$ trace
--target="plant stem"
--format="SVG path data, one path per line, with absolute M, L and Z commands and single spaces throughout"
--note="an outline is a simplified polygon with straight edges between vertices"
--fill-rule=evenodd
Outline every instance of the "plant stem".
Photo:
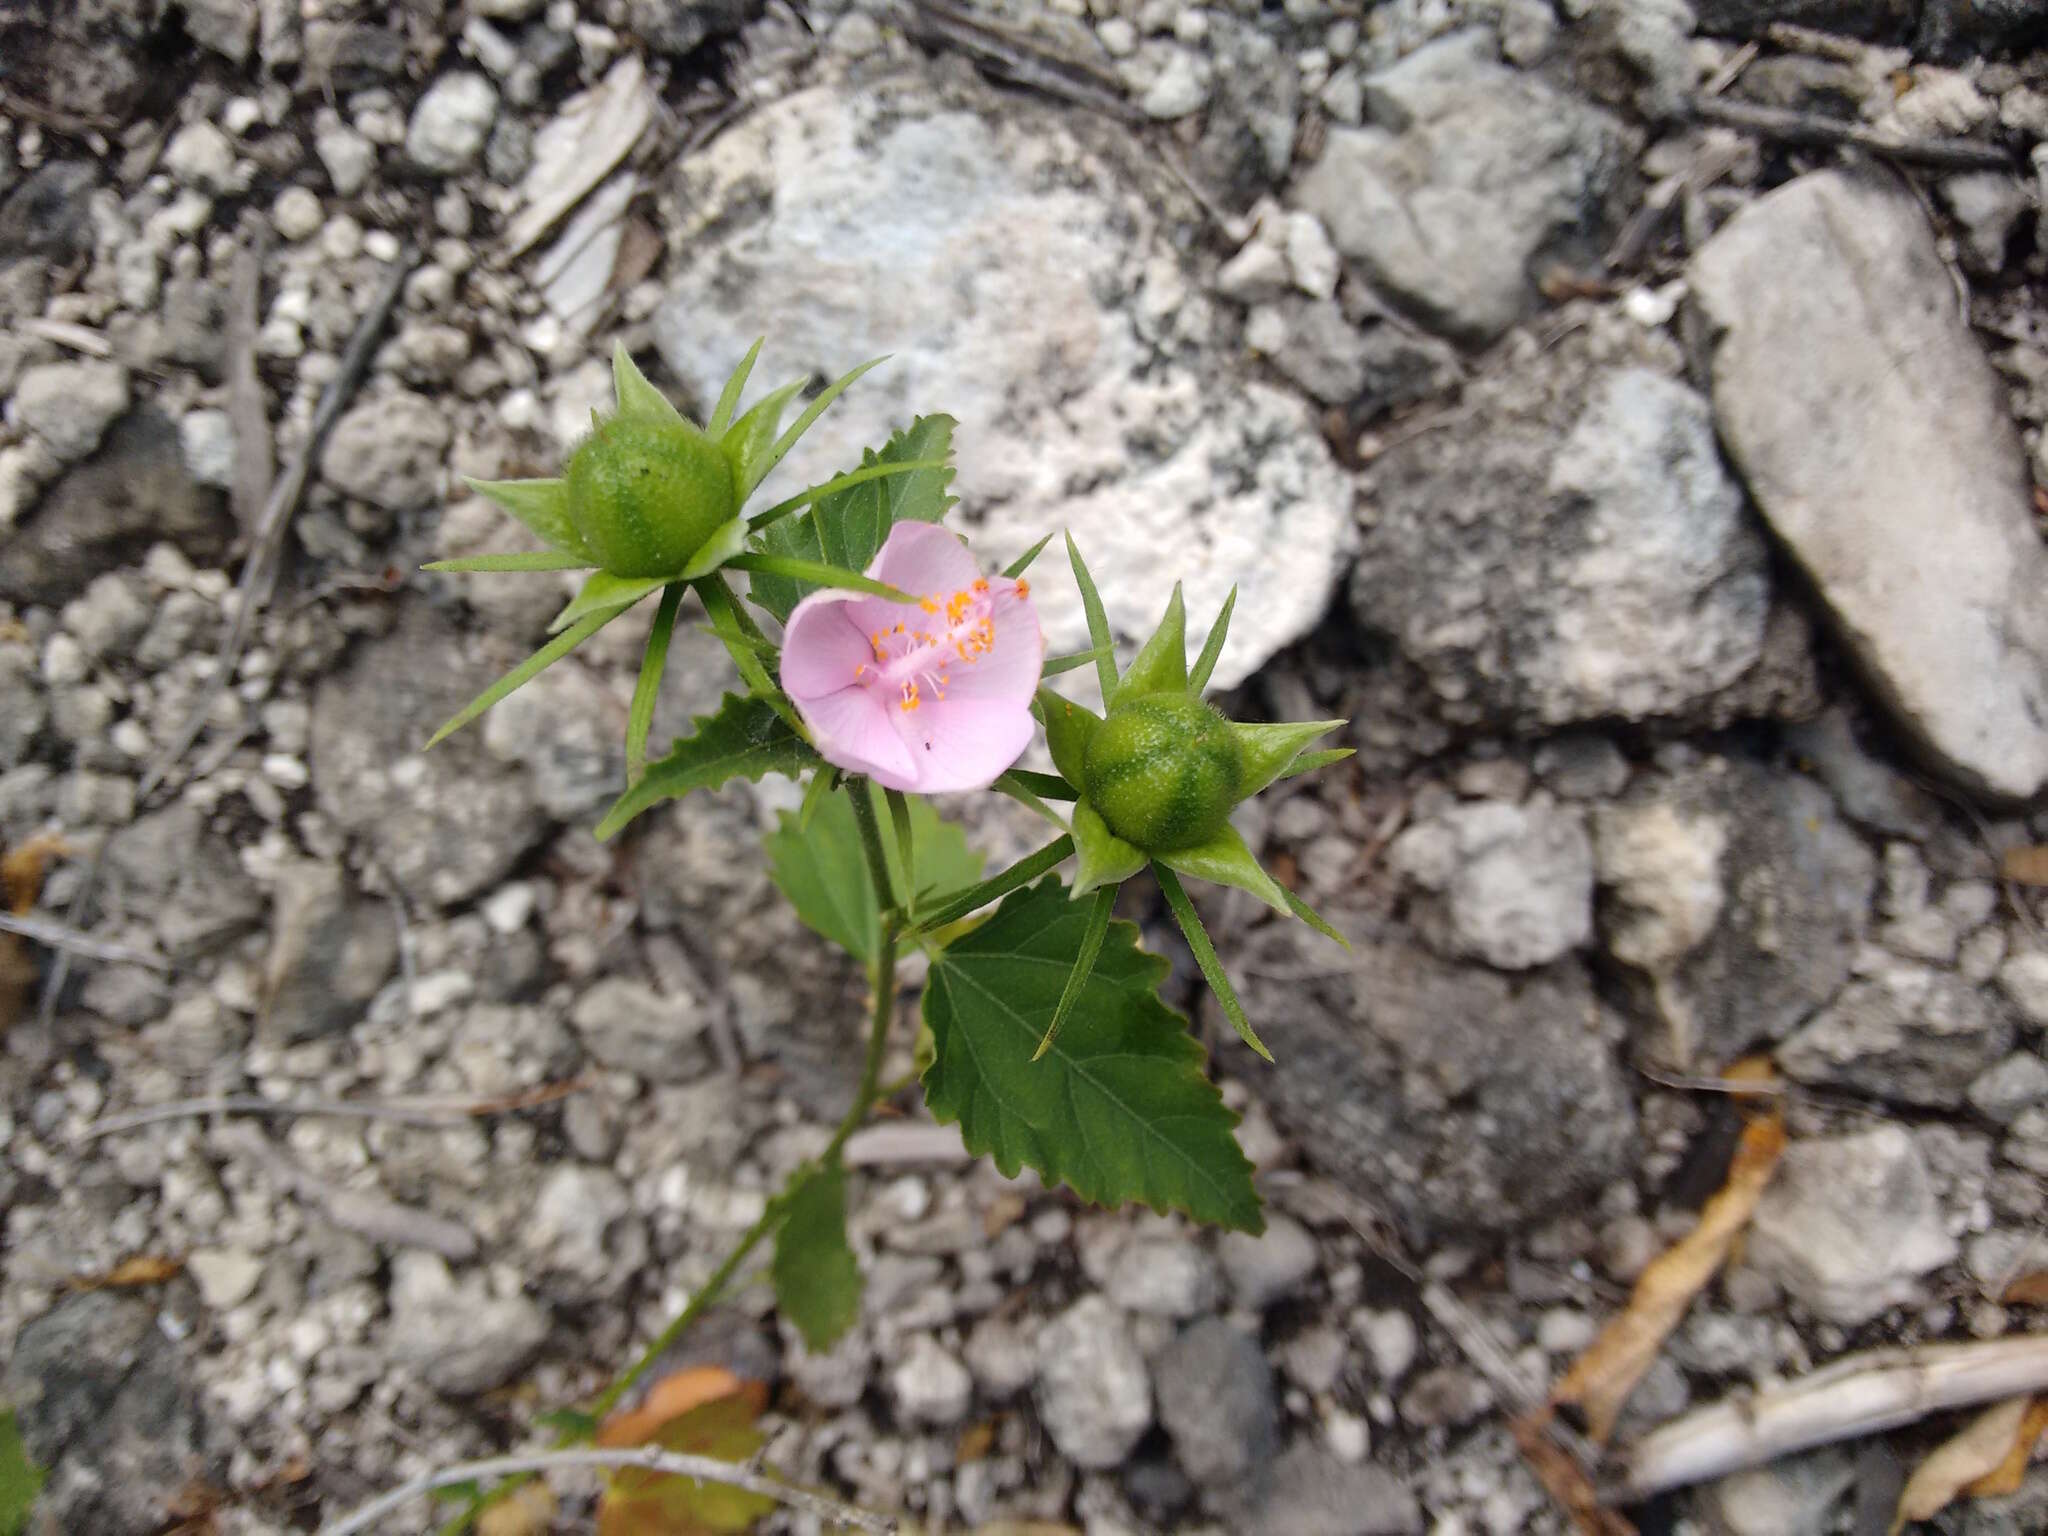
M 873 804 L 871 782 L 864 779 L 850 785 L 850 798 L 861 837 L 879 911 L 884 914 L 884 928 L 889 928 L 888 916 L 896 906 L 886 854 Z
M 851 1104 L 817 1162 L 829 1166 L 884 1094 L 880 1078 L 895 1009 L 897 949 L 905 928 L 893 903 L 887 860 L 866 782 L 855 784 L 850 795 L 862 833 L 863 848 L 881 911 L 881 944 L 870 967 L 871 1015 L 861 1074 Z M 602 1420 L 721 1294 L 754 1249 L 779 1228 L 793 1179 L 767 1205 L 762 1214 L 681 1311 L 626 1370 L 586 1410 L 593 1421 Z M 469 1528 L 478 1513 L 501 1500 L 535 1475 L 531 1472 L 511 1477 L 441 1527 L 441 1536 L 455 1536 Z M 586 1436 L 566 1432 L 555 1441 L 558 1449 Z

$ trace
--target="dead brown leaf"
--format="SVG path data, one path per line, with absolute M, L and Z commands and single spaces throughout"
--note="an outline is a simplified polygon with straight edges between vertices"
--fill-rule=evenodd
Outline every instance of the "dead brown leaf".
M 1961 1431 L 1934 1449 L 1915 1469 L 1902 1491 L 1889 1532 L 1895 1536 L 1909 1523 L 1931 1518 L 1976 1482 L 1999 1473 L 2031 1414 L 2032 1399 L 2016 1398 L 1995 1404 L 1975 1416 Z
M 184 1259 L 169 1256 L 139 1255 L 123 1261 L 110 1270 L 99 1274 L 80 1276 L 71 1281 L 69 1288 L 74 1291 L 133 1288 L 162 1284 L 174 1279 L 184 1271 Z
M 48 863 L 69 851 L 67 845 L 56 834 L 42 834 L 0 855 L 0 906 L 16 917 L 28 914 L 37 902 Z M 33 955 L 24 939 L 14 934 L 0 934 L 0 1030 L 4 1030 L 19 1018 L 38 975 Z
M 487 1507 L 477 1518 L 476 1529 L 478 1536 L 545 1536 L 551 1528 L 558 1504 L 546 1483 L 536 1481 L 523 1484 L 503 1500 Z
M 2001 1298 L 2002 1304 L 2009 1306 L 2019 1305 L 2048 1306 L 2048 1270 L 2031 1272 L 2018 1278 L 2006 1289 Z
M 1552 1405 L 1577 1404 L 1583 1409 L 1591 1439 L 1605 1444 L 1627 1399 L 1695 1297 L 1721 1267 L 1748 1222 L 1782 1155 L 1786 1141 L 1781 1100 L 1754 1102 L 1721 1189 L 1706 1204 L 1694 1229 L 1647 1267 L 1637 1281 L 1625 1311 L 1606 1326 L 1551 1393 Z M 1756 1068 L 1740 1062 L 1726 1074 L 1731 1078 L 1754 1077 Z
M 2048 846 L 2033 845 L 2007 849 L 2000 860 L 2002 877 L 2017 884 L 2032 886 L 2048 886 Z
M 2004 1459 L 1998 1467 L 1968 1483 L 1961 1492 L 1971 1498 L 2001 1497 L 2017 1492 L 2023 1483 L 2035 1449 L 2043 1434 L 2048 1432 L 2048 1397 L 2036 1396 L 2032 1400 Z
M 764 1383 L 746 1380 L 721 1367 L 704 1365 L 679 1370 L 657 1381 L 638 1408 L 614 1413 L 597 1429 L 594 1439 L 598 1447 L 628 1447 L 649 1443 L 665 1425 L 707 1403 L 737 1395 L 745 1395 L 757 1415 L 766 1407 L 767 1389 Z
M 997 1431 L 996 1424 L 991 1421 L 982 1421 L 971 1425 L 962 1431 L 956 1442 L 955 1455 L 956 1463 L 962 1464 L 985 1460 L 994 1449 Z
M 1547 1433 L 1553 1410 L 1547 1405 L 1511 1421 L 1510 1429 L 1526 1463 L 1558 1507 L 1566 1513 L 1582 1536 L 1638 1536 L 1637 1529 L 1624 1515 L 1603 1505 L 1588 1472 Z

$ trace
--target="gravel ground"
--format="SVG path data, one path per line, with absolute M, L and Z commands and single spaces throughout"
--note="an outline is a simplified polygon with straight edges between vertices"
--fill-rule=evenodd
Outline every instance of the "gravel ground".
M 813 1356 L 748 1284 L 681 1347 L 770 1385 L 773 1463 L 927 1529 L 1487 1535 L 1566 1530 L 1509 1437 L 1515 1391 L 1559 1374 L 1721 1181 L 1739 1119 L 1696 1079 L 1762 1049 L 1785 1074 L 1791 1146 L 1738 1259 L 1705 1291 L 1629 1403 L 1619 1437 L 1870 1345 L 2023 1336 L 2045 1320 L 2003 1293 L 2048 1262 L 2048 913 L 1999 860 L 2048 836 L 2048 211 L 2048 31 L 2039 5 L 1638 0 L 1147 0 L 758 4 L 751 0 L 96 0 L 56 19 L 0 8 L 0 598 L 0 844 L 62 839 L 32 912 L 119 951 L 65 962 L 36 945 L 0 1053 L 0 1387 L 49 1477 L 37 1533 L 303 1532 L 425 1468 L 535 1443 L 539 1416 L 597 1390 L 672 1316 L 844 1108 L 858 1051 L 860 976 L 781 905 L 754 845 L 795 793 L 774 781 L 660 810 L 608 845 L 587 830 L 623 781 L 623 728 L 647 615 L 628 618 L 431 756 L 430 729 L 536 641 L 567 589 L 552 577 L 439 577 L 418 566 L 525 537 L 459 479 L 547 473 L 607 391 L 613 342 L 698 409 L 756 334 L 778 379 L 891 352 L 781 474 L 821 479 L 918 409 L 959 416 L 959 523 L 998 558 L 1069 525 L 1133 639 L 1181 578 L 1198 615 L 1241 588 L 1222 684 L 1242 717 L 1348 716 L 1356 761 L 1248 806 L 1246 837 L 1355 941 L 1347 956 L 1228 892 L 1207 914 L 1277 1066 L 1238 1048 L 1147 891 L 1122 897 L 1208 1041 L 1270 1206 L 1262 1239 L 1080 1203 L 976 1164 L 906 1096 L 851 1146 L 853 1231 L 868 1277 L 861 1325 Z M 1877 1529 L 1935 1426 L 1785 1460 L 1639 1509 L 1645 1530 L 1796 1536 Z M 685 626 L 659 709 L 658 743 L 733 682 L 716 642 Z M 264 494 L 339 379 L 346 403 L 277 537 L 265 540 Z M 2008 1496 L 1956 1506 L 1935 1528 L 1987 1536 L 2048 1526 L 2048 1469 Z M 426 1124 L 320 1113 L 318 1101 L 429 1099 L 488 1110 Z M 994 861 L 1032 846 L 1014 806 L 950 805 Z M 272 1100 L 274 1112 L 171 1116 L 106 1132 L 102 1118 L 210 1095 Z M 137 1255 L 183 1259 L 167 1284 L 78 1290 Z M 1054 648 L 1080 636 L 1078 604 L 1044 582 Z M 559 1531 L 587 1529 L 592 1481 L 563 1480 Z M 1471 1319 L 1463 1341 L 1423 1299 L 1426 1280 Z

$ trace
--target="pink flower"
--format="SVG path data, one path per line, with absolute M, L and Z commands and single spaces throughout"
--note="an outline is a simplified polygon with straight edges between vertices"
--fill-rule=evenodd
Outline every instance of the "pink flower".
M 1025 581 L 982 576 L 962 541 L 935 523 L 897 523 L 865 574 L 922 599 L 910 605 L 843 591 L 814 592 L 799 603 L 786 623 L 780 680 L 813 734 L 818 750 L 829 762 L 896 790 L 933 794 L 986 787 L 1020 757 L 1036 729 L 1030 708 L 1043 666 L 1044 638 Z

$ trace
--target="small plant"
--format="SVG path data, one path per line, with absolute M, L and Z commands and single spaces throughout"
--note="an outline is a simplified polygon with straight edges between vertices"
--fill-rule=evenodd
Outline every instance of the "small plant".
M 617 409 L 570 453 L 562 478 L 473 484 L 547 542 L 548 552 L 442 562 L 436 570 L 593 572 L 555 621 L 556 637 L 443 726 L 440 741 L 644 598 L 660 595 L 628 721 L 628 785 L 596 829 L 606 839 L 655 804 L 742 778 L 809 778 L 801 804 L 765 842 L 772 876 L 805 923 L 865 965 L 871 1008 L 853 1105 L 818 1158 L 799 1170 L 684 1311 L 594 1404 L 559 1418 L 566 1440 L 583 1441 L 764 1242 L 776 1245 L 770 1272 L 781 1310 L 813 1350 L 828 1348 L 858 1319 L 861 1276 L 846 1234 L 843 1146 L 885 1093 L 880 1074 L 896 1009 L 898 957 L 914 948 L 929 957 L 916 1059 L 928 1109 L 1009 1175 L 1027 1166 L 1091 1202 L 1179 1210 L 1200 1221 L 1256 1233 L 1264 1225 L 1251 1171 L 1200 1046 L 1158 993 L 1169 967 L 1111 915 L 1118 885 L 1147 871 L 1156 879 L 1221 1007 L 1247 1043 L 1267 1059 L 1181 879 L 1234 885 L 1341 942 L 1334 929 L 1262 869 L 1228 820 L 1232 808 L 1275 781 L 1348 756 L 1311 745 L 1343 721 L 1253 726 L 1230 721 L 1201 698 L 1227 637 L 1233 592 L 1190 667 L 1179 587 L 1153 635 L 1119 676 L 1103 604 L 1072 537 L 1065 546 L 1087 617 L 1090 649 L 1048 659 L 1027 572 L 1051 536 L 1002 572 L 987 571 L 942 520 L 951 505 L 951 418 L 923 416 L 848 472 L 749 516 L 743 509 L 765 475 L 864 367 L 835 382 L 782 431 L 794 384 L 735 417 L 758 342 L 701 428 L 682 417 L 617 351 Z M 693 592 L 745 685 L 651 762 L 646 743 L 680 605 Z M 994 875 L 920 795 L 992 789 L 1024 802 L 1054 829 L 1044 847 Z M 1041 687 L 1045 678 L 1093 664 L 1101 712 Z M 1015 767 L 1041 727 L 1058 773 Z M 750 577 L 744 603 L 726 579 L 732 570 Z

